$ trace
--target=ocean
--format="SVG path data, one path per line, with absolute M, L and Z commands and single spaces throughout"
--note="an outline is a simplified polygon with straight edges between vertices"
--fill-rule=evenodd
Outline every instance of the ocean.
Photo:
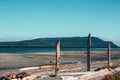
M 56 48 L 0 48 L 0 53 L 6 53 L 19 54 L 29 53 L 33 53 L 46 52 L 55 52 L 56 50 Z M 88 49 L 84 48 L 61 48 L 61 51 L 85 51 Z M 107 48 L 91 48 L 91 51 L 107 51 Z M 110 50 L 115 51 L 120 51 L 120 48 L 113 48 Z

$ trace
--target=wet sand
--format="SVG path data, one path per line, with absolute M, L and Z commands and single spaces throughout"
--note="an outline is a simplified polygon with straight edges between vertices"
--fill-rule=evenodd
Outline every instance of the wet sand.
M 55 62 L 55 53 L 37 53 L 21 54 L 12 54 L 2 53 L 4 54 L 0 54 L 0 72 L 2 71 L 16 69 L 27 67 L 31 67 L 45 65 L 49 64 L 53 65 Z M 86 60 L 86 52 L 61 52 L 61 60 L 64 61 L 64 60 L 73 61 L 73 62 L 76 61 L 81 61 L 85 62 Z M 90 59 L 93 61 L 100 61 L 105 60 L 106 62 L 107 58 L 107 52 L 105 51 L 92 51 L 91 54 L 92 58 Z M 117 64 L 120 64 L 120 51 L 114 51 L 110 52 L 112 53 L 112 60 L 116 60 L 112 63 L 115 64 L 113 63 Z

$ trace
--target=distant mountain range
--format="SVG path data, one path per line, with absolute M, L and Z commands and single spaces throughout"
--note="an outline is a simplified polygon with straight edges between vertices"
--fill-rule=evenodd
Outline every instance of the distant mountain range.
M 20 41 L 10 42 L 0 42 L 0 47 L 49 47 L 53 48 L 51 47 L 56 47 L 56 41 L 59 39 L 61 43 L 61 47 L 66 48 L 70 48 L 68 47 L 73 48 L 80 48 L 78 47 L 82 48 L 86 48 L 87 46 L 87 37 L 58 37 L 56 38 L 41 38 L 29 40 Z M 96 48 L 106 48 L 108 45 L 109 42 L 111 45 L 111 47 L 115 48 L 119 47 L 112 42 L 110 41 L 105 41 L 97 37 L 91 37 L 91 43 L 92 43 L 91 47 Z

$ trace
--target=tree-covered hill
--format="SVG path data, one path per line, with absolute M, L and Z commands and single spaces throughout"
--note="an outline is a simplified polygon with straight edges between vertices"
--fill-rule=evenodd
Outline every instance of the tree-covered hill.
M 56 41 L 59 39 L 61 43 L 61 47 L 66 47 L 66 48 L 70 47 L 75 48 L 73 47 L 78 47 L 85 48 L 87 45 L 87 37 L 59 37 L 55 38 L 41 38 L 29 40 L 20 41 L 10 42 L 0 42 L 0 47 L 55 47 L 56 45 Z M 90 46 L 97 48 L 105 48 L 109 45 L 107 44 L 110 43 L 112 48 L 113 46 L 115 48 L 119 46 L 115 45 L 112 41 L 105 41 L 97 37 L 92 37 L 91 40 L 92 45 Z

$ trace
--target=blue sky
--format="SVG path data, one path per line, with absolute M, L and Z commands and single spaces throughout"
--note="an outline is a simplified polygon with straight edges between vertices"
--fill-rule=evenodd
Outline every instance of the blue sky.
M 109 40 L 113 41 L 117 44 L 120 45 L 120 0 L 0 0 L 0 41 L 9 41 L 18 40 L 31 39 L 43 37 L 63 37 L 68 36 L 66 37 L 81 36 L 86 36 L 90 33 L 93 35 L 91 36 L 96 36 L 101 38 L 105 40 Z

